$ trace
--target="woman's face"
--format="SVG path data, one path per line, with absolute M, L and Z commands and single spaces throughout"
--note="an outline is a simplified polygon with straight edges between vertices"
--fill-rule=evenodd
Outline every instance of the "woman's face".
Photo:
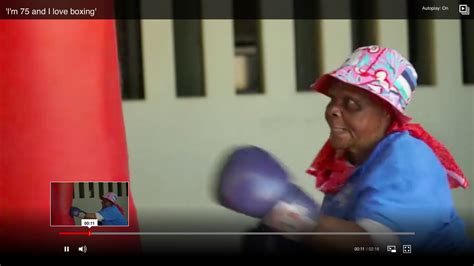
M 106 199 L 102 199 L 101 203 L 103 208 L 105 208 L 113 205 L 110 201 Z
M 325 116 L 330 128 L 330 142 L 333 147 L 337 149 L 344 149 L 349 152 L 357 153 L 370 151 L 384 136 L 387 129 L 391 122 L 391 116 L 380 103 L 373 100 L 369 95 L 369 93 L 351 85 L 337 81 L 336 80 L 329 89 L 327 93 L 331 100 L 326 109 Z

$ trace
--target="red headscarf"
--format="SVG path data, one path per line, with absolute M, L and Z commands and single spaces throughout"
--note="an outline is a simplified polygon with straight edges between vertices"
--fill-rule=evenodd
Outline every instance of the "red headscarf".
M 326 193 L 336 193 L 343 187 L 355 170 L 355 167 L 348 162 L 343 152 L 334 149 L 328 140 L 322 148 L 307 171 L 307 173 L 316 177 L 316 187 Z M 403 123 L 395 120 L 387 131 L 387 135 L 394 132 L 407 131 L 414 137 L 423 141 L 431 148 L 446 170 L 450 188 L 456 188 L 460 186 L 467 189 L 469 182 L 451 154 L 446 147 L 427 132 L 419 124 Z

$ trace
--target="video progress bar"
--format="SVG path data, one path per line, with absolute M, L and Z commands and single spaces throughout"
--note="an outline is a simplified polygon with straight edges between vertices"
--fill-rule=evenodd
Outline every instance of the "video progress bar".
M 125 236 L 132 235 L 147 235 L 154 236 L 152 235 L 163 236 L 223 236 L 229 236 L 236 235 L 234 236 L 251 235 L 352 235 L 350 236 L 359 235 L 366 235 L 370 236 L 375 235 L 391 235 L 400 236 L 411 235 L 415 235 L 415 232 L 91 232 L 90 235 L 121 235 Z

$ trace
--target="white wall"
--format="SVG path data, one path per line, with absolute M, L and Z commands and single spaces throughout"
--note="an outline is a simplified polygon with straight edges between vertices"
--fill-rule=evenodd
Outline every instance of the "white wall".
M 176 98 L 173 51 L 172 22 L 168 20 L 143 20 L 142 25 L 146 101 L 124 101 L 124 108 L 131 173 L 131 187 L 143 230 L 147 230 L 146 217 L 150 211 L 157 215 L 153 220 L 158 224 L 165 221 L 167 212 L 181 213 L 185 217 L 197 212 L 209 214 L 210 219 L 234 224 L 233 229 L 242 230 L 255 223 L 254 219 L 234 213 L 219 206 L 213 198 L 214 173 L 223 153 L 233 146 L 241 144 L 254 144 L 269 150 L 284 163 L 295 176 L 295 181 L 320 201 L 322 195 L 314 189 L 314 179 L 304 173 L 329 133 L 322 114 L 328 100 L 323 96 L 310 92 L 296 93 L 294 53 L 293 24 L 292 20 L 270 20 L 261 22 L 263 51 L 265 95 L 236 95 L 234 87 L 233 28 L 230 20 L 213 20 L 203 21 L 206 98 Z M 433 86 L 418 87 L 408 112 L 451 149 L 467 176 L 473 176 L 473 104 L 472 86 L 462 85 L 461 73 L 460 26 L 458 21 L 434 21 L 437 84 Z M 324 67 L 328 71 L 339 65 L 351 51 L 350 20 L 329 20 L 323 22 L 323 37 Z M 408 48 L 406 21 L 401 20 L 391 21 L 379 21 L 380 44 L 395 48 L 407 56 Z M 473 194 L 470 190 L 454 192 L 457 206 L 464 218 L 472 220 Z M 235 243 L 228 243 L 233 247 L 238 247 L 237 237 Z

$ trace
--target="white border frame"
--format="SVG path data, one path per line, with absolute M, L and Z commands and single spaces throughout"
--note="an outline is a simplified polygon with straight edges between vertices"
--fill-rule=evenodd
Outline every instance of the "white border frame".
M 101 225 L 95 227 L 100 228 L 111 228 L 109 227 L 116 228 L 114 227 L 122 228 L 126 228 L 130 227 L 130 200 L 131 192 L 130 181 L 113 181 L 111 182 L 110 180 L 106 181 L 84 181 L 80 180 L 82 181 L 50 181 L 49 202 L 49 211 L 50 225 L 49 223 L 50 228 L 56 228 L 60 227 L 67 228 L 86 228 L 91 231 L 94 227 L 89 228 L 85 226 L 79 225 L 52 225 L 52 209 L 51 211 L 52 203 L 51 195 L 52 193 L 52 184 L 55 183 L 110 183 L 126 183 L 128 184 L 128 188 L 127 193 L 128 193 L 127 200 L 127 220 L 128 224 L 126 225 L 121 225 L 105 226 Z

